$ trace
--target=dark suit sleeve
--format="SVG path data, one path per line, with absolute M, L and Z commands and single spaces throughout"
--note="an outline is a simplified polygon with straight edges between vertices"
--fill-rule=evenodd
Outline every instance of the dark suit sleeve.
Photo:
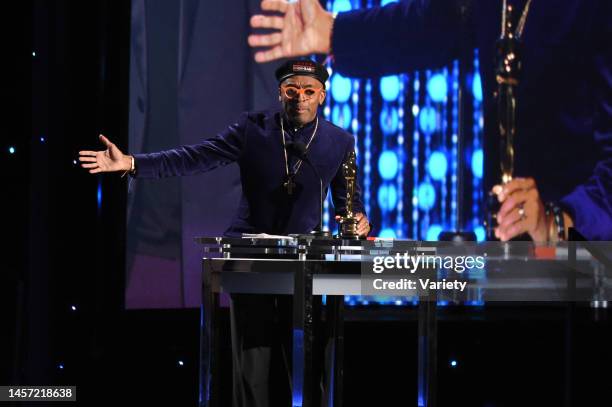
M 334 57 L 334 68 L 344 75 L 354 77 L 366 77 L 379 76 L 426 68 L 437 68 L 455 59 L 462 45 L 473 47 L 471 29 L 471 0 L 407 0 L 399 3 L 393 3 L 383 7 L 356 10 L 338 14 L 335 20 L 332 36 L 332 50 Z
M 342 216 L 346 215 L 346 182 L 343 175 L 342 166 L 340 166 L 336 174 L 332 180 L 331 185 L 332 200 L 334 205 L 335 214 Z M 353 202 L 353 213 L 364 213 L 367 217 L 362 200 L 361 188 L 358 180 L 359 178 L 359 171 L 356 173 L 358 174 L 355 186 L 355 192 Z M 350 151 L 354 151 L 355 143 L 353 136 L 349 134 L 350 140 L 347 144 L 344 156 L 346 157 Z
M 134 154 L 136 173 L 136 178 L 159 178 L 176 176 L 191 175 L 212 170 L 216 168 L 239 160 L 246 143 L 246 134 L 248 122 L 248 114 L 244 113 L 237 122 L 231 125 L 221 133 L 198 144 L 181 146 L 170 150 L 146 154 Z
M 598 44 L 593 59 L 595 70 L 594 83 L 596 106 L 596 113 L 594 119 L 594 137 L 599 149 L 593 153 L 599 155 L 599 159 L 591 176 L 585 183 L 580 185 L 561 200 L 560 205 L 572 217 L 576 230 L 589 240 L 599 240 L 612 241 L 612 52 L 608 39 L 612 37 L 612 7 L 609 1 L 601 1 L 603 9 L 598 13 L 599 21 L 596 25 L 604 30 L 596 30 L 592 40 Z

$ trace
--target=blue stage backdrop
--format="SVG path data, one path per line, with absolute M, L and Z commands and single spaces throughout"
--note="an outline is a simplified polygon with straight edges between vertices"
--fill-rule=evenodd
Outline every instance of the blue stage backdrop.
M 459 194 L 464 194 L 463 229 L 475 231 L 479 240 L 484 239 L 482 197 L 483 156 L 482 147 L 482 94 L 478 65 L 478 54 L 475 50 L 459 71 L 459 61 L 435 69 L 374 78 L 348 78 L 334 71 L 333 63 L 329 65 L 328 99 L 322 113 L 329 120 L 353 134 L 356 140 L 358 162 L 366 209 L 373 224 L 375 236 L 435 240 L 441 231 L 455 229 Z M 248 17 L 259 10 L 259 1 L 227 2 L 132 0 L 131 68 L 130 79 L 130 152 L 150 152 L 199 141 L 212 136 L 233 122 L 243 110 L 268 108 L 277 104 L 277 87 L 272 73 L 278 63 L 256 65 L 245 40 L 249 32 Z M 200 302 L 200 251 L 193 241 L 194 236 L 221 234 L 230 222 L 241 194 L 237 166 L 231 165 L 207 174 L 179 179 L 155 180 L 134 180 L 130 187 L 128 215 L 128 247 L 126 303 L 128 308 L 159 308 L 198 307 Z M 325 3 L 328 9 L 342 11 L 382 4 L 378 1 L 336 0 Z M 460 78 L 464 78 L 465 99 L 463 121 L 465 147 L 461 153 L 456 146 L 460 123 L 458 99 Z M 464 154 L 464 191 L 457 190 L 458 154 Z M 328 199 L 324 220 L 326 227 L 334 231 L 333 209 Z

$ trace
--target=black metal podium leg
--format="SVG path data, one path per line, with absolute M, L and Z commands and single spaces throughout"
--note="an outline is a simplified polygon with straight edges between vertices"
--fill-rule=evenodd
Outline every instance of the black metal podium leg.
M 326 372 L 325 391 L 322 405 L 326 407 L 341 407 L 343 402 L 342 396 L 343 386 L 343 366 L 344 334 L 343 327 L 344 296 L 327 296 L 326 314 L 327 320 L 327 345 L 325 367 Z
M 429 297 L 424 297 L 419 299 L 418 312 L 418 398 L 417 406 L 421 407 L 435 407 L 436 403 L 436 387 L 437 365 L 437 331 L 436 308 L 437 304 L 434 296 Z
M 567 299 L 565 321 L 565 356 L 564 360 L 565 364 L 564 391 L 564 406 L 574 406 L 574 401 L 573 389 L 574 381 L 573 371 L 574 367 L 573 353 L 574 331 L 575 308 L 576 292 L 576 256 L 577 244 L 573 241 L 568 241 L 568 251 L 567 290 Z
M 218 326 L 216 322 L 218 309 L 218 294 L 214 292 L 214 288 L 212 268 L 212 263 L 210 259 L 203 259 L 203 285 L 201 315 L 200 326 L 200 380 L 199 407 L 210 407 L 215 405 L 215 400 L 219 398 L 218 389 L 219 380 L 217 359 L 218 355 Z
M 302 262 L 295 272 L 294 283 L 293 308 L 293 345 L 292 406 L 312 407 L 314 398 L 313 375 L 313 305 L 312 285 L 313 265 L 308 262 Z

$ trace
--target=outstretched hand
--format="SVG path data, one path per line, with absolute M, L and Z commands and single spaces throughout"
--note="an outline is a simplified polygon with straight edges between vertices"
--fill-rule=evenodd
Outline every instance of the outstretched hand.
M 106 146 L 106 150 L 100 151 L 79 151 L 79 160 L 83 168 L 89 169 L 89 173 L 94 174 L 104 172 L 127 171 L 131 170 L 131 157 L 122 153 L 119 148 L 104 136 L 100 133 L 99 140 Z
M 252 28 L 260 28 L 277 30 L 272 33 L 266 34 L 253 34 L 248 37 L 248 42 L 251 47 L 263 47 L 267 49 L 255 52 L 255 60 L 260 63 L 272 61 L 276 59 L 314 54 L 328 54 L 331 49 L 331 35 L 334 17 L 321 6 L 318 0 L 302 0 L 290 3 L 284 0 L 262 0 L 260 9 L 283 14 L 279 15 L 265 15 L 259 14 L 251 17 L 250 22 Z

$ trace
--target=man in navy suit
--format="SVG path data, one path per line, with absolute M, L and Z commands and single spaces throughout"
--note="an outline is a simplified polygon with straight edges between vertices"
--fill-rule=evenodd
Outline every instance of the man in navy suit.
M 325 84 L 328 74 L 324 67 L 309 60 L 294 60 L 283 65 L 275 72 L 279 83 L 279 100 L 282 104 L 282 111 L 245 112 L 237 121 L 219 134 L 196 145 L 183 146 L 170 150 L 146 154 L 125 155 L 102 134 L 99 139 L 108 147 L 103 151 L 80 151 L 80 159 L 83 167 L 93 174 L 102 172 L 125 171 L 137 178 L 157 178 L 188 175 L 204 172 L 235 162 L 239 164 L 243 192 L 238 212 L 225 235 L 240 236 L 244 233 L 258 233 L 281 234 L 308 233 L 316 229 L 320 220 L 320 180 L 311 167 L 296 157 L 289 145 L 300 143 L 305 146 L 307 158 L 321 176 L 326 189 L 330 186 L 336 214 L 343 215 L 345 208 L 346 188 L 340 165 L 348 153 L 354 150 L 354 136 L 319 116 L 318 109 L 324 102 L 326 95 Z M 353 207 L 359 221 L 358 233 L 365 236 L 369 231 L 369 223 L 365 215 L 358 187 Z
M 237 214 L 226 232 L 227 236 L 240 236 L 244 233 L 303 234 L 317 229 L 320 221 L 320 180 L 310 165 L 316 168 L 326 190 L 330 187 L 336 215 L 346 215 L 346 186 L 341 165 L 348 153 L 354 150 L 354 136 L 319 116 L 318 109 L 324 102 L 326 96 L 325 83 L 329 77 L 326 68 L 309 60 L 293 60 L 281 65 L 276 72 L 282 111 L 245 112 L 238 121 L 216 136 L 197 144 L 154 153 L 125 155 L 102 134 L 99 139 L 108 147 L 103 151 L 79 151 L 82 167 L 93 173 L 124 171 L 137 178 L 156 178 L 189 175 L 210 170 L 234 162 L 240 166 L 241 180 L 243 193 Z M 290 389 L 286 382 L 275 386 L 269 382 L 272 347 L 280 342 L 282 353 L 287 356 L 290 336 L 280 333 L 288 330 L 285 322 L 291 321 L 291 302 L 284 296 L 260 296 L 236 295 L 232 298 L 231 312 L 233 367 L 233 406 L 267 406 L 276 405 L 272 389 L 288 398 Z M 361 200 L 360 190 L 357 185 L 352 209 L 358 221 L 357 233 L 365 237 L 371 229 Z M 309 164 L 299 159 L 289 146 L 301 144 Z M 289 374 L 289 368 L 285 362 L 285 379 Z
M 485 115 L 485 188 L 494 190 L 502 204 L 498 216 L 497 237 L 505 241 L 527 232 L 534 241 L 554 241 L 567 238 L 570 225 L 589 240 L 612 240 L 612 49 L 609 44 L 612 33 L 612 3 L 608 0 L 562 0 L 552 1 L 508 0 L 407 0 L 378 7 L 335 13 L 328 12 L 315 0 L 302 0 L 292 3 L 282 0 L 266 0 L 261 3 L 262 10 L 281 13 L 273 15 L 254 15 L 251 19 L 251 27 L 274 29 L 266 34 L 254 34 L 249 37 L 250 46 L 264 48 L 255 54 L 256 61 L 265 62 L 280 58 L 319 53 L 333 56 L 335 70 L 346 76 L 369 77 L 440 67 L 474 48 L 479 49 Z M 501 33 L 502 4 L 513 5 L 522 32 L 522 73 L 518 88 L 517 135 L 515 142 L 515 178 L 504 185 L 495 185 L 499 180 L 499 148 L 497 134 L 497 114 L 494 92 L 497 85 L 494 61 L 496 41 Z M 552 210 L 545 211 L 546 202 Z

